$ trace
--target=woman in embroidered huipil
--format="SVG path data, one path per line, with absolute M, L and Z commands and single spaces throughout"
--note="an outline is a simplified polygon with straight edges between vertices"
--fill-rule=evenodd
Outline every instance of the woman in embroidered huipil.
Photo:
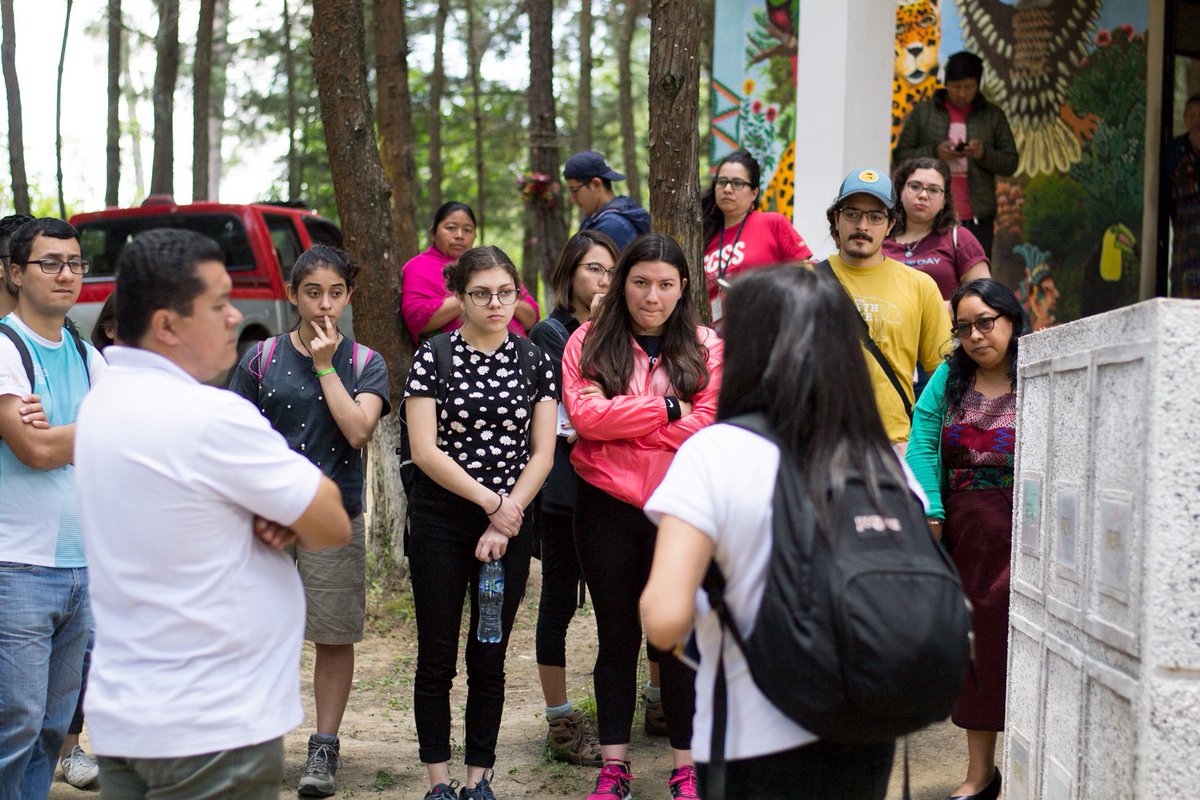
M 1026 314 L 1009 288 L 987 278 L 960 286 L 951 299 L 953 333 L 958 343 L 945 363 L 935 371 L 917 405 L 906 457 L 929 499 L 928 517 L 935 536 L 941 538 L 954 560 L 974 610 L 977 680 L 967 679 L 951 719 L 966 730 L 969 762 L 966 779 L 950 797 L 976 797 L 991 800 L 999 795 L 1000 782 L 994 759 L 997 734 L 1004 726 L 1007 631 L 1011 537 L 1016 371 L 1018 340 L 1029 328 Z

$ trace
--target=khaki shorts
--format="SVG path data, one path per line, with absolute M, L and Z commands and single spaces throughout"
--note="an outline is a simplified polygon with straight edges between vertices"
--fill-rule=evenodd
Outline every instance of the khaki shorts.
M 351 519 L 351 541 L 346 545 L 314 552 L 292 547 L 305 590 L 307 608 L 305 638 L 317 644 L 341 645 L 357 643 L 363 639 L 365 612 L 365 576 L 366 562 L 364 517 L 360 514 Z

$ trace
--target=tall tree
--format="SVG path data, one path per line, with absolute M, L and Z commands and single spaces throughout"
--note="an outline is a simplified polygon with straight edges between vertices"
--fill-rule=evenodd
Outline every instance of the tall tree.
M 530 161 L 533 174 L 547 176 L 544 191 L 532 195 L 532 228 L 530 238 L 534 257 L 525 259 L 523 281 L 533 287 L 539 272 L 541 278 L 547 278 L 566 240 L 566 224 L 561 209 L 562 198 L 557 179 L 559 172 L 559 149 L 557 136 L 555 102 L 553 91 L 553 42 L 552 38 L 553 0 L 528 0 L 530 69 L 528 96 L 530 123 Z
M 192 171 L 193 179 L 192 200 L 197 201 L 207 200 L 209 196 L 209 119 L 211 101 L 212 58 L 216 0 L 201 0 L 193 70 L 193 148 Z
M 121 88 L 122 19 L 121 8 L 121 0 L 108 0 L 107 9 L 107 42 L 108 50 L 107 73 L 107 103 L 106 184 L 105 200 L 106 206 L 115 207 L 119 205 L 119 190 L 121 157 L 120 150 L 120 120 L 119 109 Z
M 173 194 L 173 126 L 174 93 L 177 81 L 179 62 L 179 0 L 157 0 L 159 19 L 156 37 L 156 66 L 153 91 L 154 125 L 154 148 L 150 188 L 151 194 Z
M 283 58 L 285 69 L 286 118 L 288 147 L 287 158 L 288 193 L 287 200 L 292 201 L 298 199 L 301 193 L 301 174 L 297 149 L 297 124 L 296 73 L 292 48 L 291 27 L 291 20 L 288 0 L 283 0 L 282 28 L 283 34 Z
M 429 142 L 428 153 L 430 173 L 429 195 L 430 217 L 442 203 L 443 161 L 441 130 L 441 110 L 446 81 L 444 67 L 444 53 L 445 31 L 449 10 L 449 0 L 438 0 L 435 22 L 435 36 L 433 70 L 430 77 L 429 90 Z
M 625 0 L 624 11 L 617 27 L 619 34 L 617 43 L 618 71 L 618 104 L 622 145 L 628 196 L 640 204 L 641 200 L 640 173 L 634 117 L 631 59 L 632 43 L 641 9 L 639 0 Z M 614 0 L 612 8 L 618 7 Z
M 137 115 L 138 91 L 134 85 L 130 60 L 130 41 L 127 33 L 123 38 L 124 57 L 122 63 L 124 94 L 131 139 L 131 148 L 135 182 L 135 201 L 142 199 L 145 195 L 145 173 L 142 154 L 142 128 Z
M 391 189 L 390 207 L 396 241 L 399 251 L 397 261 L 404 262 L 418 252 L 418 238 L 416 220 L 416 167 L 413 146 L 414 139 L 411 100 L 408 79 L 408 37 L 403 3 L 392 0 L 374 0 L 373 9 L 378 120 L 382 165 Z
M 471 87 L 472 124 L 474 139 L 474 159 L 476 186 L 474 207 L 477 223 L 478 244 L 485 243 L 485 227 L 486 223 L 485 200 L 486 166 L 484 159 L 484 124 L 480 80 L 481 64 L 485 47 L 485 34 L 478 21 L 477 0 L 465 0 L 467 16 L 467 40 L 468 76 Z
M 15 63 L 16 38 L 13 0 L 0 0 L 0 24 L 3 30 L 3 40 L 0 51 L 7 96 L 9 159 L 14 208 L 17 213 L 29 214 L 30 205 L 23 149 L 23 129 L 20 90 Z
M 579 16 L 579 70 L 577 104 L 578 115 L 574 147 L 575 151 L 591 150 L 593 137 L 592 110 L 592 80 L 593 60 L 591 43 L 593 23 L 592 7 L 591 0 L 580 0 L 581 4 Z
M 214 15 L 212 43 L 210 91 L 208 119 L 208 162 L 205 168 L 208 173 L 208 200 L 218 201 L 223 170 L 222 148 L 225 119 L 226 73 L 233 54 L 228 41 L 229 0 L 214 0 Z
M 392 405 L 397 406 L 402 398 L 403 378 L 412 359 L 411 340 L 402 329 L 398 316 L 400 265 L 388 204 L 388 190 L 375 138 L 372 106 L 368 87 L 362 0 L 312 0 L 312 66 L 317 85 L 328 160 L 347 250 L 362 267 L 353 303 L 356 338 L 378 351 L 390 369 Z M 403 502 L 395 489 L 399 484 L 399 461 L 393 456 L 399 441 L 399 424 L 396 413 L 383 417 L 372 439 L 371 480 L 372 500 L 369 543 L 380 578 L 389 578 L 402 559 L 397 534 L 403 527 Z
M 653 229 L 669 234 L 679 242 L 689 259 L 691 293 L 704 319 L 708 319 L 707 294 L 703 267 L 697 150 L 700 9 L 698 0 L 650 0 L 649 116 L 650 208 Z
M 56 90 L 55 139 L 57 195 L 59 206 L 59 215 L 62 220 L 67 218 L 63 185 L 62 148 L 61 124 L 62 118 L 62 84 L 73 0 L 67 0 L 66 4 L 63 34 L 57 73 Z

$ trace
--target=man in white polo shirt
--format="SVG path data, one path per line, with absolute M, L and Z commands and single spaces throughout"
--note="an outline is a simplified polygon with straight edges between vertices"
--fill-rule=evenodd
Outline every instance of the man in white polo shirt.
M 306 459 L 294 453 L 251 404 L 231 393 L 200 383 L 217 378 L 235 363 L 240 312 L 230 303 L 231 282 L 216 243 L 200 235 L 176 229 L 144 232 L 123 250 L 118 265 L 116 324 L 119 344 L 107 349 L 110 379 L 97 386 L 80 409 L 76 447 L 78 501 L 91 570 L 96 639 L 85 707 L 106 798 L 277 798 L 282 774 L 282 736 L 301 721 L 298 666 L 305 619 L 303 590 L 294 566 L 277 548 L 293 540 L 309 550 L 344 545 L 351 530 L 337 487 Z

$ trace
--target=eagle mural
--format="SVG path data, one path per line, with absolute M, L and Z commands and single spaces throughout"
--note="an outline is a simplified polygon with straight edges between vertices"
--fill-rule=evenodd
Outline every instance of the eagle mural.
M 1012 5 L 996 0 L 957 0 L 964 45 L 984 60 L 989 97 L 1006 111 L 1021 156 L 1016 174 L 1031 177 L 1044 173 L 1065 172 L 1082 157 L 1081 142 L 1095 131 L 1098 119 L 1078 116 L 1066 103 L 1069 82 L 1086 55 L 1099 15 L 1101 0 L 1018 0 Z

